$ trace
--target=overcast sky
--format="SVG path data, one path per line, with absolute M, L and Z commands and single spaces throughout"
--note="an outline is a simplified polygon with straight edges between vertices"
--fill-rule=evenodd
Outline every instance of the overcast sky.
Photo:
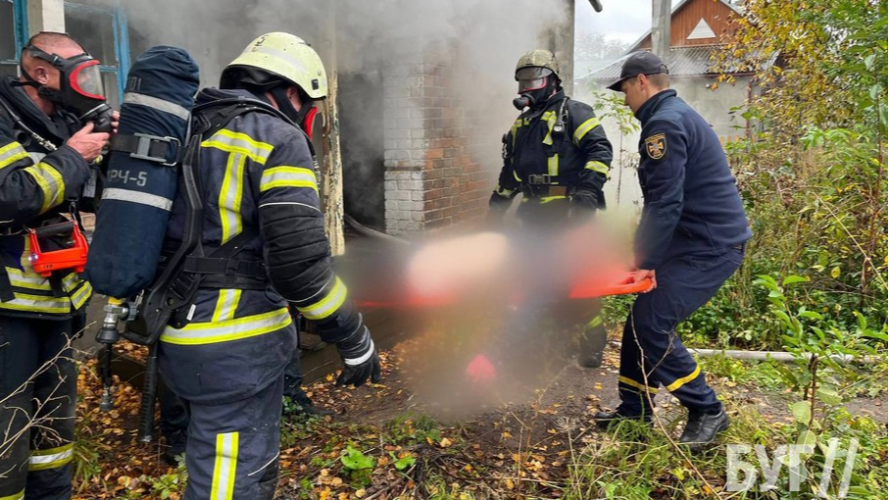
M 586 33 L 598 32 L 604 34 L 608 38 L 616 38 L 628 43 L 632 42 L 639 38 L 650 29 L 652 4 L 651 0 L 600 0 L 604 10 L 597 14 L 587 0 L 576 0 L 575 27 L 577 38 Z M 679 0 L 672 0 L 673 5 L 677 4 Z

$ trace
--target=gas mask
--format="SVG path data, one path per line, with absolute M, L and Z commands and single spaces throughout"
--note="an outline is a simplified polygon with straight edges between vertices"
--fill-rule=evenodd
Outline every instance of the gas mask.
M 520 69 L 516 73 L 515 77 L 518 84 L 518 90 L 519 96 L 513 100 L 513 105 L 520 111 L 527 107 L 535 107 L 545 102 L 550 95 L 552 94 L 556 84 L 553 72 L 547 68 L 537 67 L 529 67 Z
M 299 111 L 295 109 L 287 96 L 286 91 L 289 85 L 281 85 L 274 88 L 270 91 L 278 104 L 279 110 L 286 116 L 299 126 L 308 135 L 310 142 L 313 138 L 313 132 L 314 120 L 318 110 L 313 100 L 311 99 L 300 90 L 300 96 L 302 104 Z
M 23 48 L 34 57 L 48 62 L 60 72 L 60 89 L 56 90 L 39 83 L 22 67 L 21 71 L 26 80 L 24 84 L 36 87 L 39 95 L 53 103 L 75 114 L 82 123 L 93 122 L 95 132 L 112 132 L 111 121 L 112 111 L 106 102 L 101 74 L 98 60 L 85 53 L 67 59 L 54 54 L 50 54 L 34 46 L 30 46 Z

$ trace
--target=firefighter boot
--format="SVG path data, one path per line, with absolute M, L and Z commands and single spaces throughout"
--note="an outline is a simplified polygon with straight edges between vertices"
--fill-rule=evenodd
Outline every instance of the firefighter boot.
M 600 411 L 595 414 L 593 418 L 598 428 L 605 430 L 609 428 L 613 423 L 631 420 L 638 420 L 650 425 L 652 422 L 651 411 L 643 411 L 640 413 L 630 412 L 620 407 L 616 410 L 611 412 Z
M 697 410 L 689 410 L 688 420 L 685 428 L 679 440 L 680 444 L 686 444 L 691 451 L 700 451 L 706 445 L 714 441 L 718 433 L 728 429 L 729 425 L 729 419 L 725 412 L 724 408 L 720 408 L 719 413 L 709 413 Z
M 334 415 L 334 411 L 320 408 L 315 406 L 307 394 L 300 388 L 292 391 L 291 395 L 285 396 L 285 402 L 282 413 L 286 416 L 311 418 L 316 417 L 322 418 L 329 415 Z

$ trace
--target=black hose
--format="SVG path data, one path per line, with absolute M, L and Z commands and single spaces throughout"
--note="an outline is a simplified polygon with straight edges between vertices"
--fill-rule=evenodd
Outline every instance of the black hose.
M 348 214 L 344 214 L 343 219 L 347 224 L 359 233 L 363 235 L 384 240 L 403 245 L 411 245 L 411 243 L 407 240 L 390 235 L 367 227 L 361 224 Z
M 139 441 L 143 443 L 151 443 L 154 439 L 154 423 L 155 405 L 157 393 L 158 361 L 157 342 L 149 346 L 149 354 L 146 362 L 144 383 L 142 395 L 140 414 L 139 433 Z

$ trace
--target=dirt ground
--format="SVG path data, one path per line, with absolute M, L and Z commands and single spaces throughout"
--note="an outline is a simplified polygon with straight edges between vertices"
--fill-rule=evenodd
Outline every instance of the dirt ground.
M 306 423 L 283 424 L 279 499 L 314 498 L 326 499 L 423 497 L 436 491 L 423 484 L 428 477 L 440 477 L 447 484 L 459 484 L 477 492 L 528 489 L 538 496 L 556 498 L 567 478 L 570 456 L 584 445 L 598 440 L 599 434 L 591 419 L 596 410 L 616 407 L 618 352 L 614 344 L 609 346 L 601 369 L 581 369 L 568 353 L 552 362 L 545 377 L 537 373 L 537 383 L 509 393 L 509 402 L 496 394 L 474 394 L 475 401 L 456 410 L 417 393 L 417 388 L 430 386 L 412 379 L 416 367 L 404 364 L 411 345 L 402 345 L 382 354 L 385 376 L 381 384 L 353 389 L 337 389 L 328 380 L 306 387 L 317 406 L 335 411 L 335 416 Z M 95 361 L 83 362 L 80 378 L 81 401 L 78 410 L 81 449 L 98 463 L 93 470 L 80 471 L 80 490 L 74 499 L 163 498 L 157 477 L 173 483 L 165 494 L 174 500 L 181 497 L 181 475 L 160 460 L 163 444 L 142 445 L 135 441 L 139 398 L 138 390 L 126 383 L 118 385 L 115 411 L 104 414 L 97 409 L 102 384 L 95 374 Z M 724 379 L 710 377 L 711 385 L 727 399 L 729 409 L 753 405 L 768 422 L 779 423 L 792 419 L 787 404 L 790 395 L 762 391 L 756 387 L 735 385 Z M 662 390 L 655 399 L 657 416 L 675 433 L 685 412 L 669 394 Z M 866 414 L 886 426 L 886 394 L 877 399 L 858 399 L 849 405 L 850 411 Z M 351 447 L 374 459 L 374 469 L 363 472 L 347 470 L 339 458 Z M 417 462 L 400 470 L 392 466 L 402 458 Z M 465 400 L 458 393 L 449 402 Z

